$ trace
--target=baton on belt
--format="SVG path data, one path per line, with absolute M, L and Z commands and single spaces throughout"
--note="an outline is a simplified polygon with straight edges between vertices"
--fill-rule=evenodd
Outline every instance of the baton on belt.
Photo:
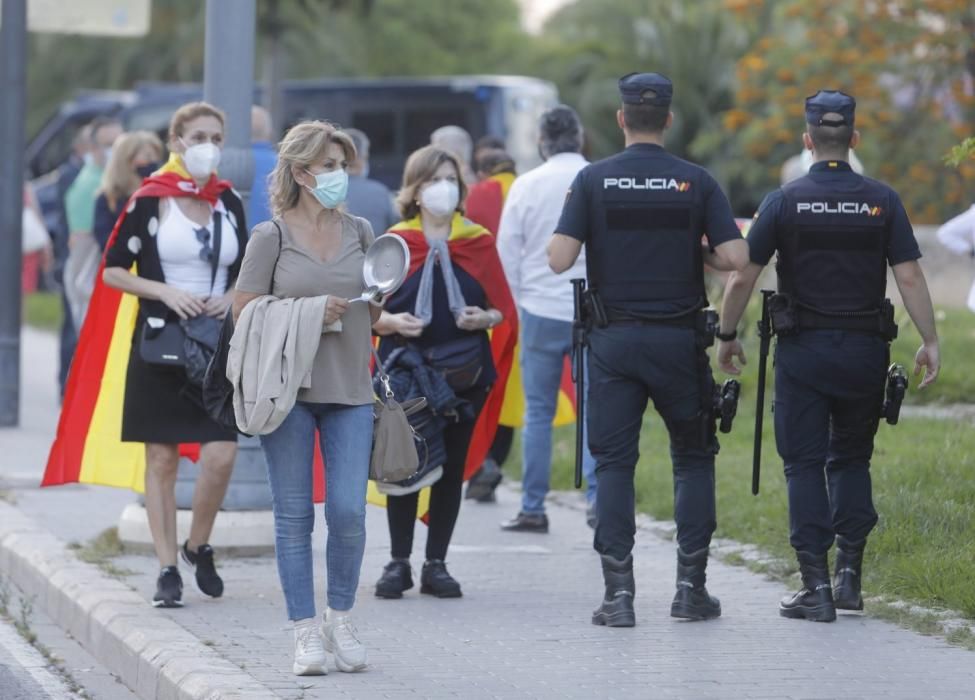
M 573 378 L 576 389 L 576 444 L 574 485 L 576 489 L 581 488 L 584 446 L 585 368 L 586 325 L 584 298 L 586 286 L 586 279 L 571 279 L 573 290 L 574 316 L 573 325 Z
M 758 332 L 760 340 L 760 347 L 758 371 L 758 382 L 756 396 L 757 405 L 756 410 L 752 478 L 751 493 L 756 496 L 759 492 L 761 453 L 763 426 L 767 361 L 772 333 L 769 308 L 769 300 L 775 291 L 768 289 L 761 289 L 762 301 L 761 318 L 758 323 Z

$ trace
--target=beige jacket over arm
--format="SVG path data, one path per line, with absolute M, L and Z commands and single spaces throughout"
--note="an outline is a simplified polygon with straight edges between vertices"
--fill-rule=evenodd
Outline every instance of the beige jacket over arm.
M 266 294 L 247 303 L 240 315 L 230 343 L 227 364 L 227 377 L 234 387 L 234 408 L 238 430 L 248 434 L 259 435 L 272 432 L 283 422 L 294 406 L 299 390 L 310 386 L 312 368 L 322 335 L 327 296 L 279 299 Z

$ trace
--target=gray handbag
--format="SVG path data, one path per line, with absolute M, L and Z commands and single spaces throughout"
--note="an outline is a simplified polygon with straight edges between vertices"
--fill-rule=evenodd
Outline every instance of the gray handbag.
M 416 443 L 418 438 L 410 424 L 407 416 L 424 408 L 426 404 L 426 397 L 412 399 L 402 404 L 396 401 L 387 375 L 383 370 L 382 365 L 374 348 L 372 349 L 384 395 L 377 399 L 374 404 L 374 429 L 369 478 L 381 483 L 399 482 L 408 479 L 417 472 L 419 465 L 419 457 Z

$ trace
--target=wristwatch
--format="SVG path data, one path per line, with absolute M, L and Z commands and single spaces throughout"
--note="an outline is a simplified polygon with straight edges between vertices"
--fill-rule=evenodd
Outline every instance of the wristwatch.
M 720 332 L 720 330 L 715 332 L 715 337 L 722 341 L 727 342 L 735 340 L 737 337 L 737 329 L 734 329 L 730 332 L 725 334 Z

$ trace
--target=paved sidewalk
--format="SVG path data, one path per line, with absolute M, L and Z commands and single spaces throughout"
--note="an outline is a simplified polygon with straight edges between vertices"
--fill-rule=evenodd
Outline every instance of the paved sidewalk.
M 723 600 L 723 618 L 705 623 L 687 623 L 668 618 L 674 575 L 674 545 L 649 531 L 639 532 L 636 550 L 637 628 L 613 630 L 591 626 L 588 616 L 601 595 L 601 577 L 582 510 L 556 505 L 550 509 L 551 535 L 503 533 L 497 523 L 517 511 L 517 494 L 502 488 L 499 505 L 464 503 L 448 566 L 464 587 L 464 599 L 440 601 L 410 591 L 402 601 L 377 600 L 372 594 L 373 585 L 387 559 L 388 540 L 384 512 L 370 506 L 367 527 L 369 537 L 355 618 L 370 653 L 370 669 L 357 675 L 333 672 L 324 678 L 296 678 L 290 674 L 291 635 L 272 557 L 217 560 L 227 585 L 225 598 L 210 601 L 196 590 L 190 571 L 184 570 L 186 608 L 173 611 L 154 610 L 146 603 L 145 616 L 166 616 L 265 687 L 270 697 L 295 698 L 878 698 L 969 698 L 975 685 L 975 655 L 869 617 L 844 615 L 833 625 L 780 619 L 775 606 L 787 588 L 740 568 L 714 562 L 709 571 L 709 587 Z M 115 524 L 128 494 L 90 487 L 68 487 L 43 491 L 17 490 L 18 507 L 66 541 Z M 123 556 L 114 564 L 137 572 L 125 581 L 148 601 L 153 592 L 157 564 L 147 556 Z M 318 522 L 315 535 L 319 600 L 323 599 L 324 526 Z M 424 526 L 419 525 L 416 551 L 423 552 Z

